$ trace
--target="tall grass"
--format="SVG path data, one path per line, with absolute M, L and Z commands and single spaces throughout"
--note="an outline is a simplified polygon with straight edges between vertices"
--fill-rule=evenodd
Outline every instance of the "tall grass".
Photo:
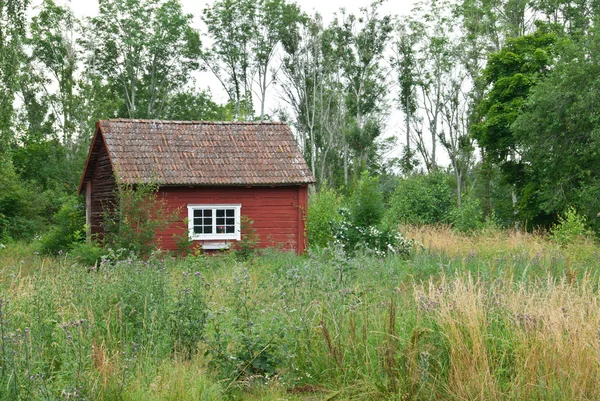
M 598 275 L 593 262 L 597 257 L 594 245 L 588 242 L 566 247 L 547 242 L 543 237 L 513 232 L 494 232 L 476 236 L 461 236 L 443 228 L 411 228 L 407 233 L 425 245 L 410 259 L 391 256 L 383 258 L 367 252 L 349 258 L 337 249 L 315 251 L 305 257 L 271 251 L 242 263 L 230 255 L 211 257 L 129 259 L 89 268 L 79 265 L 69 258 L 42 259 L 25 246 L 0 251 L 0 359 L 0 400 L 49 400 L 78 399 L 103 400 L 321 399 L 492 400 L 599 400 L 599 342 Z
M 415 343 L 410 365 L 413 384 L 419 386 L 424 377 L 429 376 L 428 367 L 421 363 L 425 355 L 440 355 L 439 360 L 445 360 L 430 387 L 421 386 L 422 392 L 448 399 L 488 400 L 493 399 L 520 400 L 524 399 L 591 400 L 600 398 L 600 389 L 597 385 L 600 375 L 598 342 L 599 336 L 598 281 L 585 278 L 580 282 L 570 284 L 566 279 L 558 280 L 552 278 L 526 283 L 508 283 L 500 280 L 494 283 L 483 282 L 469 276 L 446 278 L 415 287 L 415 296 L 418 302 L 419 324 L 442 341 L 438 342 L 424 338 Z

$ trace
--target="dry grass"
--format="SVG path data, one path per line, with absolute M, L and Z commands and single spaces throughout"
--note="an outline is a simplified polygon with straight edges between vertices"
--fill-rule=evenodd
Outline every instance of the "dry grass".
M 574 261 L 587 257 L 597 251 L 596 243 L 588 238 L 583 238 L 573 244 L 562 247 L 549 239 L 545 232 L 536 232 L 530 233 L 513 229 L 504 230 L 496 229 L 485 230 L 474 235 L 469 235 L 452 230 L 450 226 L 404 226 L 400 229 L 408 238 L 418 241 L 426 250 L 445 254 L 451 258 L 468 256 L 488 258 L 506 254 L 522 253 L 528 256 L 541 258 L 550 257 L 560 254 L 565 254 Z
M 531 233 L 515 230 L 491 230 L 483 232 L 476 236 L 468 235 L 454 231 L 448 226 L 405 226 L 400 229 L 407 237 L 420 242 L 425 249 L 444 253 L 451 257 L 462 256 L 472 253 L 479 255 L 487 255 L 500 252 L 526 250 L 532 254 L 541 253 L 557 249 L 557 245 L 550 242 L 540 233 Z
M 415 296 L 420 305 L 422 319 L 431 319 L 444 341 L 448 356 L 447 379 L 438 378 L 445 382 L 439 392 L 445 394 L 444 398 L 462 400 L 516 400 L 525 399 L 600 400 L 600 358 L 599 339 L 600 313 L 597 282 L 585 280 L 577 284 L 549 279 L 543 282 L 513 285 L 505 283 L 485 284 L 467 276 L 453 278 L 415 287 Z M 422 365 L 413 361 L 411 369 L 422 369 Z M 422 377 L 424 372 L 412 372 L 411 377 Z M 412 352 L 412 358 L 419 358 L 420 354 Z M 440 343 L 432 346 L 440 348 Z

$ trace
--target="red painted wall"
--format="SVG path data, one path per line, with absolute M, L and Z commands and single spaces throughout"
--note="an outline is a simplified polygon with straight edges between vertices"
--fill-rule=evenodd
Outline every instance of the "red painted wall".
M 172 250 L 178 249 L 173 235 L 187 235 L 187 226 L 184 222 L 188 215 L 187 204 L 241 204 L 241 216 L 247 216 L 255 221 L 253 226 L 260 239 L 260 247 L 269 247 L 280 246 L 284 249 L 296 251 L 301 254 L 307 247 L 305 224 L 308 206 L 308 193 L 306 185 L 284 187 L 162 187 L 159 192 L 170 209 L 175 210 L 179 209 L 180 222 L 175 223 L 162 233 L 157 234 L 160 248 Z

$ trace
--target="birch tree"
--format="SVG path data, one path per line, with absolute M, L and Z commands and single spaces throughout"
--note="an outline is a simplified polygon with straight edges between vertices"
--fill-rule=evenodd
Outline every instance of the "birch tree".
M 9 1 L 0 1 L 0 155 L 5 155 L 10 141 L 11 141 L 13 133 L 10 127 L 14 112 L 14 97 L 18 87 L 18 73 L 20 60 L 22 56 L 22 44 L 25 36 L 26 16 L 25 14 L 29 4 L 29 0 L 13 0 Z
M 75 19 L 71 10 L 67 7 L 57 6 L 53 0 L 44 0 L 39 13 L 33 17 L 30 26 L 30 35 L 26 42 L 31 54 L 27 59 L 26 74 L 30 74 L 32 80 L 36 80 L 39 85 L 33 86 L 30 90 L 38 91 L 50 114 L 48 118 L 52 130 L 68 148 L 72 148 L 76 127 L 76 119 L 78 102 L 76 90 L 77 81 L 75 76 L 78 65 L 78 57 L 75 39 Z M 35 107 L 35 99 L 27 95 L 27 82 L 23 82 L 22 89 L 24 96 L 24 108 Z
M 191 27 L 192 16 L 184 14 L 179 0 L 105 0 L 100 2 L 99 15 L 90 19 L 85 34 L 85 44 L 89 53 L 86 63 L 88 68 L 97 74 L 109 88 L 113 88 L 124 100 L 125 109 L 122 114 L 130 118 L 158 118 L 163 110 L 169 96 L 186 86 L 191 72 L 199 68 L 198 60 L 201 53 L 201 45 L 199 33 Z

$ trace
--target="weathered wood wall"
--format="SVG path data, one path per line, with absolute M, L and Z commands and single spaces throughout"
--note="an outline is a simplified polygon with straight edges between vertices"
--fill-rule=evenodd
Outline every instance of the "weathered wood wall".
M 184 221 L 187 217 L 187 204 L 241 204 L 241 216 L 247 216 L 255 221 L 253 226 L 260 239 L 260 247 L 281 247 L 288 250 L 294 250 L 301 254 L 307 247 L 305 227 L 305 222 L 308 206 L 308 192 L 306 186 L 288 186 L 284 187 L 164 187 L 160 189 L 159 196 L 164 197 L 169 208 L 173 210 L 179 210 L 180 221 L 172 225 L 162 233 L 157 234 L 162 249 L 177 250 L 177 245 L 174 236 L 187 235 L 187 226 Z
M 103 234 L 103 223 L 105 210 L 113 209 L 116 201 L 116 183 L 113 170 L 111 164 L 106 148 L 100 138 L 101 146 L 95 164 L 91 182 L 91 205 L 90 209 L 91 213 L 90 219 L 91 231 L 92 235 L 96 235 L 101 238 Z

